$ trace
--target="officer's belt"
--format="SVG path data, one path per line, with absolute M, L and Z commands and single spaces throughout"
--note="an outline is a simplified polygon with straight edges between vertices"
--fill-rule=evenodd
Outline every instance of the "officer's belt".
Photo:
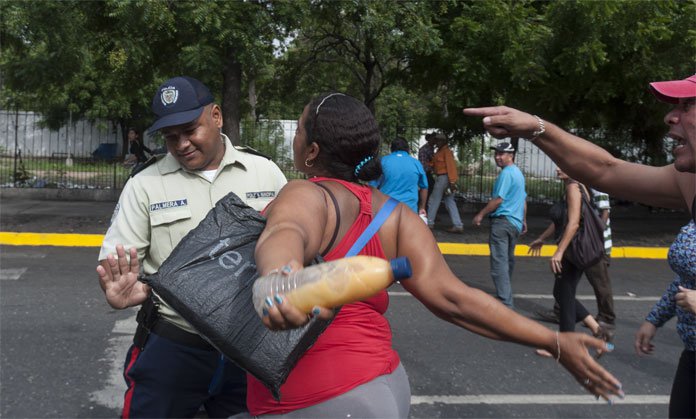
M 169 322 L 160 319 L 160 320 L 155 323 L 151 330 L 151 332 L 161 337 L 182 345 L 210 351 L 215 351 L 215 348 L 206 341 L 198 334 L 188 332 L 176 326 Z

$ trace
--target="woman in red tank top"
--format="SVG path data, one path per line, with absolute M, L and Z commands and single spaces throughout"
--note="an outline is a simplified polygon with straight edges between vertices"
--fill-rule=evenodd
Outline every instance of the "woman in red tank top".
M 377 124 L 368 108 L 361 102 L 347 95 L 334 93 L 315 98 L 305 108 L 300 118 L 293 145 L 295 167 L 309 177 L 308 181 L 299 180 L 288 183 L 266 210 L 267 226 L 258 241 L 255 255 L 258 270 L 262 276 L 277 268 L 287 272 L 300 269 L 320 253 L 328 260 L 342 257 L 389 197 L 361 183 L 380 177 L 381 168 L 378 156 L 380 137 Z M 247 403 L 250 413 L 256 416 L 270 414 L 291 417 L 336 417 L 349 415 L 364 417 L 408 417 L 410 393 L 407 377 L 391 344 L 391 331 L 384 314 L 388 305 L 388 294 L 384 291 L 366 300 L 343 306 L 325 332 L 300 360 L 281 389 L 282 398 L 278 402 L 261 383 L 249 376 Z M 432 234 L 416 213 L 400 203 L 360 254 L 391 258 L 407 256 L 413 268 L 412 278 L 402 281 L 402 286 L 439 317 L 483 336 L 546 349 L 591 393 L 606 398 L 622 394 L 620 383 L 593 359 L 587 348 L 603 352 L 609 351 L 606 343 L 583 333 L 557 333 L 508 309 L 488 294 L 465 285 L 449 269 Z M 281 294 L 270 297 L 262 321 L 273 331 L 303 326 L 308 320 L 307 316 L 285 301 Z M 334 313 L 332 308 L 315 307 L 313 315 L 329 319 Z M 376 393 L 385 386 L 389 388 L 388 395 Z

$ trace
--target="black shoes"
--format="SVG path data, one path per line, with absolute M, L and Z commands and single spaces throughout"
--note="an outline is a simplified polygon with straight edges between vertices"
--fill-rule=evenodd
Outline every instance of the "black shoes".
M 615 326 L 606 323 L 602 321 L 598 321 L 599 327 L 597 332 L 592 335 L 597 338 L 604 340 L 606 342 L 612 342 L 614 337 L 615 330 Z
M 546 310 L 539 310 L 535 311 L 536 316 L 542 320 L 548 322 L 552 323 L 559 324 L 559 314 L 557 313 L 552 309 L 548 309 Z

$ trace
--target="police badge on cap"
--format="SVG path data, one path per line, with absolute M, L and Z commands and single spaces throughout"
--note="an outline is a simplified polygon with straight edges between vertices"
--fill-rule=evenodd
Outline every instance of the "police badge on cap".
M 213 97 L 208 88 L 198 80 L 185 76 L 181 76 L 172 78 L 161 84 L 153 97 L 152 104 L 152 109 L 157 118 L 153 125 L 148 129 L 148 133 L 151 134 L 163 128 L 189 123 L 197 119 L 201 114 L 205 106 L 213 102 Z
M 172 106 L 177 102 L 179 91 L 173 86 L 167 86 L 161 90 L 161 94 L 160 96 L 162 104 L 166 107 Z

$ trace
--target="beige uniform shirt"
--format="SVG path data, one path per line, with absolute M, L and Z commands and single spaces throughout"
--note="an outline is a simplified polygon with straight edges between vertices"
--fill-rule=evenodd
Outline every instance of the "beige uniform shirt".
M 142 272 L 149 275 L 157 272 L 160 266 L 185 235 L 198 225 L 219 200 L 232 191 L 249 206 L 260 212 L 274 198 L 287 181 L 280 169 L 270 160 L 233 147 L 228 138 L 223 135 L 226 146 L 224 157 L 214 178 L 210 182 L 201 172 L 184 170 L 172 155 L 168 154 L 130 179 L 125 185 L 115 209 L 110 226 L 105 236 L 99 256 L 100 261 L 105 259 L 108 254 L 115 253 L 115 246 L 122 243 L 126 249 L 133 247 L 137 249 Z M 158 312 L 163 318 L 190 332 L 196 331 L 162 300 Z

